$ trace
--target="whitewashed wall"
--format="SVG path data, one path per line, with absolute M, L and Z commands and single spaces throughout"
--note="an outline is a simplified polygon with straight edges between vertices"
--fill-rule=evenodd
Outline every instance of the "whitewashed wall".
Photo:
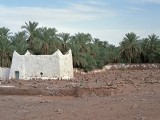
M 0 67 L 0 80 L 5 80 L 9 79 L 10 68 L 4 68 Z
M 15 79 L 15 71 L 19 71 L 20 72 L 20 76 L 19 76 L 22 80 L 25 76 L 24 73 L 25 73 L 23 61 L 24 63 L 24 59 L 25 60 L 23 56 L 18 54 L 16 51 L 14 51 L 12 59 L 12 63 L 9 76 L 9 79 Z
M 58 49 L 54 54 L 50 55 L 33 55 L 31 54 L 27 51 L 25 55 L 20 55 L 16 52 L 14 52 L 13 57 L 10 74 L 9 77 L 11 79 L 15 79 L 15 71 L 19 71 L 19 77 L 20 79 L 24 79 L 26 80 L 35 78 L 36 79 L 40 78 L 43 79 L 60 79 L 69 78 L 67 79 L 73 78 L 73 71 L 72 54 L 70 49 L 68 53 L 69 54 L 63 55 Z M 43 73 L 42 78 L 41 76 L 41 72 Z
M 60 75 L 62 79 L 68 79 L 73 78 L 73 66 L 72 53 L 70 49 L 67 54 L 66 52 L 66 55 L 62 55 L 61 53 L 60 58 L 59 62 L 60 60 Z M 68 76 L 69 75 L 71 76 Z

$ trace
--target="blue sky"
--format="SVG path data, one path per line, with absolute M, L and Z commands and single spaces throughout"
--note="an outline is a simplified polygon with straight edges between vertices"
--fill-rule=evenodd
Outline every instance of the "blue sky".
M 10 28 L 12 33 L 23 30 L 20 28 L 26 22 L 31 21 L 35 21 L 39 22 L 39 26 L 43 26 L 52 27 L 56 28 L 59 32 L 64 32 L 74 34 L 79 32 L 90 33 L 94 38 L 98 38 L 103 41 L 105 40 L 112 44 L 117 45 L 122 40 L 126 33 L 134 32 L 142 38 L 154 33 L 160 37 L 160 0 L 12 0 L 14 1 L 8 0 L 0 0 L 0 27 L 6 27 Z

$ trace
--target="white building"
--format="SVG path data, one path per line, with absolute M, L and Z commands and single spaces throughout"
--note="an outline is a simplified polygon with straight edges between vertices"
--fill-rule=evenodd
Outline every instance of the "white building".
M 5 80 L 9 79 L 10 68 L 2 67 L 0 67 L 0 80 Z
M 64 56 L 58 49 L 54 54 L 50 55 L 32 55 L 28 50 L 25 55 L 20 55 L 15 51 L 14 50 L 12 61 L 12 63 L 9 74 L 9 79 L 20 79 L 24 80 L 37 79 L 41 78 L 42 79 L 69 79 L 73 78 L 73 70 L 72 53 L 70 49 Z

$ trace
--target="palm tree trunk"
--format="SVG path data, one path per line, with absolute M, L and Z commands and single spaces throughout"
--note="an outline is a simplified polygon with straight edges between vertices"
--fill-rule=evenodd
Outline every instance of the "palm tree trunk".
M 132 59 L 130 57 L 129 59 L 129 63 L 131 64 L 132 63 Z
M 3 64 L 3 56 L 1 54 L 1 68 Z

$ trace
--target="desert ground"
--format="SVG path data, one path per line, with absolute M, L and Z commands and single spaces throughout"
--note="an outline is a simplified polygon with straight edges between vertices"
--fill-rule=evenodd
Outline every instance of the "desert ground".
M 75 73 L 75 78 L 69 81 L 61 80 L 29 80 L 31 81 L 13 80 L 1 81 L 0 90 L 0 120 L 160 120 L 160 69 L 144 69 L 139 70 L 107 70 L 102 72 L 94 73 L 83 74 L 79 73 Z

